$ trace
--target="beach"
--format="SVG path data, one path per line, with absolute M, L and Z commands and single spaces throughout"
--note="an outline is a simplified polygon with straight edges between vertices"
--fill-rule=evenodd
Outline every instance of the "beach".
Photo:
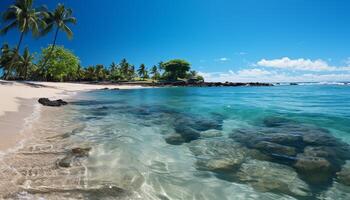
M 58 99 L 71 100 L 81 92 L 86 92 L 95 90 L 118 89 L 134 89 L 142 87 L 135 85 L 131 86 L 125 85 L 122 86 L 109 84 L 100 85 L 94 84 L 64 83 L 32 82 L 4 81 L 0 81 L 1 104 L 0 111 L 0 161 L 1 165 L 0 172 L 0 199 L 6 199 L 21 198 L 19 193 L 25 186 L 24 180 L 31 182 L 30 177 L 34 177 L 45 182 L 56 180 L 59 185 L 46 184 L 49 188 L 54 185 L 58 188 L 65 187 L 72 189 L 76 184 L 81 184 L 82 175 L 85 168 L 73 168 L 73 178 L 64 173 L 68 171 L 56 167 L 58 158 L 66 153 L 68 147 L 80 144 L 64 141 L 60 136 L 80 125 L 70 123 L 66 128 L 64 124 L 54 123 L 58 120 L 60 122 L 64 120 L 64 115 L 62 115 L 62 108 L 58 108 L 46 107 L 38 103 L 38 99 L 42 97 L 48 98 L 53 100 Z M 45 192 L 45 189 L 29 188 L 25 189 L 37 193 Z M 55 199 L 55 194 L 49 197 Z M 42 187 L 43 182 L 40 182 Z
M 41 107 L 37 102 L 38 99 L 43 97 L 53 99 L 61 99 L 70 98 L 71 96 L 83 91 L 88 91 L 102 89 L 128 89 L 139 88 L 142 86 L 132 85 L 133 86 L 125 85 L 117 85 L 107 84 L 103 85 L 91 84 L 69 83 L 38 82 L 32 82 L 28 81 L 24 82 L 14 81 L 6 81 L 0 80 L 0 92 L 1 96 L 0 113 L 0 125 L 1 129 L 0 138 L 0 151 L 5 151 L 17 144 L 23 136 L 20 136 L 21 129 L 25 126 L 26 118 L 30 118 L 33 113 L 39 113 L 34 111 Z

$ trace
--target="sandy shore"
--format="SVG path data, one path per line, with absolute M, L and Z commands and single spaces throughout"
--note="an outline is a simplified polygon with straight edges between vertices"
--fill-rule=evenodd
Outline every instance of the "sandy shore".
M 68 98 L 78 92 L 107 88 L 112 89 L 116 88 L 123 89 L 132 89 L 139 88 L 142 86 L 114 85 L 101 85 L 91 84 L 69 83 L 38 82 L 28 82 L 6 81 L 0 80 L 0 92 L 1 96 L 0 105 L 0 151 L 5 151 L 15 146 L 19 142 L 22 135 L 20 135 L 20 130 L 24 128 L 25 123 L 28 118 L 32 117 L 34 111 L 41 108 L 37 102 L 37 98 L 44 97 L 55 99 L 61 98 L 63 99 Z

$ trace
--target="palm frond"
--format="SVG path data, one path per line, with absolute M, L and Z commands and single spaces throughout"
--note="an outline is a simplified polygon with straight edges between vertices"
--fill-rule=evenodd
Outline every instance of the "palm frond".
M 12 20 L 15 20 L 16 18 L 16 10 L 12 9 L 7 9 L 6 11 L 2 13 L 2 19 L 4 22 Z
M 69 23 L 76 24 L 77 21 L 76 18 L 72 17 L 70 17 L 63 20 L 64 23 Z
M 69 39 L 72 39 L 73 35 L 73 33 L 69 27 L 65 24 L 64 23 L 62 27 L 64 31 L 67 35 Z
M 54 25 L 55 24 L 51 23 L 49 24 L 43 29 L 42 30 L 40 33 L 41 37 L 42 36 L 46 35 L 53 30 Z
M 17 21 L 13 21 L 13 22 L 9 24 L 2 29 L 0 31 L 0 35 L 4 35 L 5 34 L 11 29 L 17 27 L 18 24 Z

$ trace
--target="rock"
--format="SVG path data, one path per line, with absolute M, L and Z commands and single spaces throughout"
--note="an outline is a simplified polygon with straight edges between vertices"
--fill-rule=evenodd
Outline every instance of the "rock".
M 344 164 L 341 170 L 342 171 L 337 172 L 337 178 L 338 182 L 348 186 L 350 186 L 350 161 L 348 160 L 345 165 Z
M 276 156 L 280 155 L 283 156 L 295 156 L 296 154 L 296 149 L 293 147 L 286 146 L 270 142 L 265 141 L 261 141 L 253 145 L 252 147 L 259 150 L 264 153 L 269 155 Z
M 325 146 L 335 146 L 339 144 L 342 144 L 342 142 L 328 133 L 325 133 L 318 130 L 310 130 L 312 131 L 304 132 L 303 137 L 303 142 L 310 145 Z
M 346 182 L 346 177 L 343 172 L 339 172 L 344 168 L 345 161 L 350 159 L 350 145 L 333 136 L 328 130 L 311 125 L 303 124 L 299 124 L 293 121 L 277 118 L 267 118 L 264 122 L 266 127 L 255 127 L 251 129 L 242 129 L 236 130 L 229 136 L 235 141 L 249 149 L 248 156 L 257 160 L 270 161 L 276 163 L 293 167 L 303 181 L 320 190 L 329 188 L 336 177 L 341 181 Z M 337 177 L 338 173 L 342 178 Z
M 185 141 L 180 134 L 172 134 L 168 136 L 165 139 L 165 141 L 169 144 L 176 145 L 180 145 L 184 143 L 185 143 Z
M 264 140 L 267 141 L 283 145 L 291 146 L 295 147 L 300 146 L 300 144 L 302 141 L 302 136 L 290 133 L 278 133 L 276 134 L 272 134 L 265 136 Z
M 235 175 L 239 182 L 247 183 L 256 189 L 265 192 L 277 192 L 286 194 L 294 196 L 301 197 L 310 196 L 310 190 L 307 184 L 299 178 L 297 173 L 291 168 L 287 166 L 275 163 L 265 161 L 251 160 L 246 161 L 248 162 L 243 163 L 236 175 Z
M 91 147 L 84 148 L 76 147 L 78 148 L 73 148 L 66 156 L 58 161 L 58 166 L 66 168 L 71 167 L 75 159 L 81 157 L 85 157 L 89 155 L 89 151 L 91 150 Z
M 220 159 L 215 159 L 209 160 L 206 164 L 206 168 L 210 171 L 231 171 L 235 169 L 240 164 L 242 160 L 222 158 Z
M 291 123 L 292 121 L 288 119 L 280 117 L 266 117 L 263 121 L 264 125 L 268 127 L 277 127 L 285 125 Z
M 66 105 L 69 104 L 61 99 L 56 100 L 52 100 L 52 101 L 47 98 L 41 98 L 37 101 L 41 104 L 45 106 L 59 107 L 60 106 Z
M 231 141 L 223 140 L 198 140 L 190 143 L 189 147 L 192 152 L 198 159 L 197 163 L 197 168 L 200 170 L 210 171 L 218 173 L 222 173 L 233 172 L 237 170 L 241 164 L 245 161 L 247 154 L 247 149 L 243 147 L 237 143 Z
M 221 130 L 222 126 L 222 119 L 218 118 L 217 119 L 205 118 L 194 116 L 189 116 L 182 114 L 177 114 L 174 123 L 174 127 L 189 127 L 196 130 L 197 131 L 205 131 L 211 129 L 216 129 Z
M 328 200 L 346 200 L 350 199 L 350 187 L 336 182 L 334 182 L 334 184 L 329 188 L 325 191 L 321 193 L 317 199 Z
M 330 158 L 335 157 L 337 156 L 335 152 L 331 147 L 323 146 L 306 146 L 304 150 L 304 155 L 312 157 L 317 157 Z
M 293 167 L 295 168 L 298 173 L 302 176 L 304 180 L 311 184 L 325 184 L 331 181 L 334 176 L 335 171 L 332 167 L 331 163 L 327 160 L 325 158 L 319 157 L 315 157 L 307 156 L 303 154 L 298 154 L 297 156 L 297 160 Z
M 62 159 L 58 161 L 58 165 L 61 167 L 62 167 L 66 168 L 71 167 L 71 166 L 73 162 L 74 158 L 74 156 L 70 154 L 66 156 Z
M 180 134 L 184 141 L 185 142 L 187 143 L 193 141 L 193 140 L 197 140 L 200 136 L 200 135 L 199 131 L 196 130 L 190 127 L 186 126 L 176 126 L 175 129 L 176 133 Z
M 80 157 L 88 156 L 91 149 L 91 147 L 84 148 L 76 147 L 78 148 L 74 148 L 73 147 L 72 152 L 75 156 Z
M 220 130 L 214 129 L 210 129 L 205 131 L 200 132 L 200 136 L 204 138 L 219 137 L 223 136 L 222 135 L 222 132 Z

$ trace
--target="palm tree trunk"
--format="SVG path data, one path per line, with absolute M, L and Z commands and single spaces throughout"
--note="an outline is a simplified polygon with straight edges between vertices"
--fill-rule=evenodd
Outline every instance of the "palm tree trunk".
M 14 62 L 18 55 L 19 49 L 23 39 L 24 35 L 24 31 L 22 32 L 21 33 L 20 38 L 15 50 L 14 54 L 11 60 L 10 65 L 8 69 L 4 75 L 4 76 L 5 81 L 8 77 L 10 72 L 11 72 L 11 68 L 13 67 Z
M 16 52 L 18 52 L 21 44 L 24 36 L 24 32 L 21 32 L 20 40 L 19 41 L 16 48 Z
M 42 67 L 45 68 L 48 61 L 51 56 L 52 53 L 55 47 L 58 34 L 59 28 L 58 26 L 56 29 L 56 30 L 53 43 L 49 52 L 45 59 L 43 64 Z M 46 81 L 48 77 L 47 71 L 46 69 Z
M 27 75 L 28 71 L 27 73 L 28 69 L 28 67 L 29 66 L 25 65 L 24 78 L 24 80 L 27 80 Z

